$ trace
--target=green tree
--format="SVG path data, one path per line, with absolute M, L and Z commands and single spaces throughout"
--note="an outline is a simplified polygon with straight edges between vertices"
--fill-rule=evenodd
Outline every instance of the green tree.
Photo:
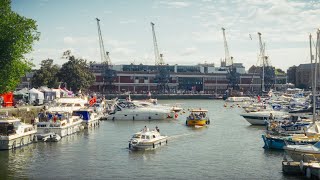
M 24 75 L 31 70 L 32 63 L 26 59 L 24 55 L 32 51 L 32 46 L 34 42 L 39 39 L 40 34 L 37 29 L 36 21 L 27 18 L 19 15 L 11 10 L 11 0 L 1 0 L 0 3 L 0 75 L 0 94 L 3 93 L 14 90 L 20 82 L 20 78 Z
M 95 80 L 95 76 L 89 70 L 89 65 L 88 65 L 86 60 L 82 59 L 76 58 L 72 55 L 70 51 L 66 51 L 65 53 L 64 51 L 64 57 L 69 60 L 69 61 L 62 65 L 62 66 L 59 72 L 59 77 L 60 81 L 66 83 L 69 90 L 70 88 L 74 91 L 82 90 L 86 90 L 93 84 Z
M 44 85 L 49 87 L 50 88 L 58 87 L 59 84 L 58 73 L 60 69 L 60 68 L 58 65 L 54 64 L 52 59 L 48 59 L 46 60 L 42 60 L 40 69 L 36 71 L 31 81 L 32 85 L 35 87 L 39 87 Z

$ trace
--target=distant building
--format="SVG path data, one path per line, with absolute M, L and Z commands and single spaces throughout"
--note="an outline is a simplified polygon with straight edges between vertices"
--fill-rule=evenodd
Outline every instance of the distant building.
M 185 93 L 194 92 L 210 94 L 217 93 L 224 93 L 228 85 L 227 72 L 228 74 L 228 67 L 215 67 L 214 64 L 199 64 L 194 66 L 190 65 L 174 65 L 166 65 L 170 73 L 170 78 L 168 84 L 171 93 Z M 138 65 L 130 64 L 128 65 L 113 65 L 112 69 L 117 71 L 117 76 L 114 80 L 114 92 L 125 92 L 129 91 L 133 93 L 145 93 L 149 91 L 157 92 L 157 83 L 155 79 L 157 72 L 157 66 L 153 65 L 146 65 L 140 64 Z M 259 92 L 261 88 L 261 79 L 259 74 L 250 73 L 252 74 L 245 73 L 245 67 L 240 63 L 235 63 L 234 65 L 237 69 L 240 75 L 240 90 L 245 91 L 252 91 Z M 90 89 L 93 91 L 101 92 L 103 88 L 102 68 L 102 64 L 90 64 L 90 71 L 94 73 L 96 77 L 96 81 Z M 286 75 L 276 77 L 276 79 L 274 88 L 278 89 L 285 88 Z

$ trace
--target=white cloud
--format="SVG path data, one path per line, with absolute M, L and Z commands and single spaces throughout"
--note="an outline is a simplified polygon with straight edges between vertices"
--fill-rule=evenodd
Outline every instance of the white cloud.
M 121 24 L 128 24 L 135 23 L 138 21 L 134 19 L 129 19 L 127 20 L 122 20 L 118 22 Z
M 159 3 L 162 5 L 164 5 L 168 7 L 169 8 L 182 8 L 190 6 L 190 3 L 182 1 L 160 1 Z
M 118 54 L 123 55 L 128 55 L 133 53 L 134 52 L 136 51 L 128 48 L 121 48 L 120 47 L 112 49 L 112 52 L 109 53 L 114 53 L 120 55 Z
M 192 55 L 196 53 L 197 53 L 198 49 L 195 47 L 188 47 L 190 48 L 186 48 L 181 54 L 181 56 L 187 56 Z

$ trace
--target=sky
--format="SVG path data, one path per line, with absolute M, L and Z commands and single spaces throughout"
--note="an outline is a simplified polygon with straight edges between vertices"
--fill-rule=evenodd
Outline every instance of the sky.
M 55 63 L 61 65 L 67 61 L 61 58 L 64 51 L 69 50 L 77 57 L 86 59 L 90 61 L 101 62 L 96 18 L 99 18 L 105 49 L 110 52 L 111 63 L 115 65 L 135 63 L 151 65 L 155 64 L 152 32 L 150 22 L 154 22 L 156 36 L 160 53 L 164 55 L 164 62 L 171 65 L 177 64 L 182 65 L 195 65 L 199 63 L 213 63 L 220 67 L 220 60 L 225 57 L 223 36 L 221 28 L 224 27 L 230 56 L 234 57 L 234 63 L 243 63 L 247 69 L 253 65 L 259 65 L 258 57 L 259 53 L 259 41 L 257 32 L 262 33 L 262 40 L 266 47 L 266 53 L 269 57 L 270 64 L 276 67 L 285 70 L 291 66 L 310 62 L 309 47 L 309 34 L 311 33 L 315 42 L 317 29 L 320 25 L 320 0 L 295 0 L 291 1 L 283 0 L 120 0 L 12 0 L 12 10 L 23 16 L 36 20 L 40 34 L 40 40 L 34 44 L 34 51 L 27 55 L 38 68 L 41 61 L 49 58 L 54 59 Z

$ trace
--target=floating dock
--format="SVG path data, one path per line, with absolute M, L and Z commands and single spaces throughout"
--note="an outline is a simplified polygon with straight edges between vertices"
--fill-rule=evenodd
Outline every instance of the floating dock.
M 287 161 L 282 161 L 282 167 L 283 173 L 287 174 L 288 175 L 293 175 L 304 176 L 308 178 L 319 179 L 320 179 L 320 162 L 318 161 L 303 162 Z

